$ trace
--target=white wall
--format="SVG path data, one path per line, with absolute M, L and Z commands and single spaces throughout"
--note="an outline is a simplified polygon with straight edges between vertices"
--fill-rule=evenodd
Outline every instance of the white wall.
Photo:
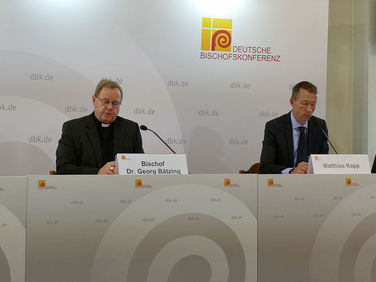
M 369 155 L 371 165 L 376 152 L 376 130 L 375 126 L 376 116 L 376 87 L 375 83 L 376 72 L 375 68 L 376 62 L 376 20 L 375 16 L 376 8 L 376 0 L 331 0 L 329 11 L 328 65 L 327 94 L 327 117 L 330 137 L 340 153 L 364 153 Z

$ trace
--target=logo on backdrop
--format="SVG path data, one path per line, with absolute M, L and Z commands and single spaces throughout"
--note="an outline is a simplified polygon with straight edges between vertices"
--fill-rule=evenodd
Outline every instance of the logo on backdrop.
M 282 57 L 278 54 L 274 54 L 271 46 L 263 46 L 244 44 L 234 44 L 233 39 L 233 30 L 232 19 L 210 18 L 204 17 L 202 18 L 201 41 L 201 47 L 200 58 L 206 60 L 242 61 L 265 63 L 279 63 Z
M 208 18 L 204 17 L 202 20 L 202 31 L 201 50 L 206 51 L 212 51 L 231 52 L 232 30 L 232 19 Z

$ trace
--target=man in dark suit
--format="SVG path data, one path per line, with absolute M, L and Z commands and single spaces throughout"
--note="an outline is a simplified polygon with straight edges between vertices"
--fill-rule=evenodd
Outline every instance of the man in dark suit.
M 326 136 L 323 131 L 327 134 L 328 131 L 325 120 L 313 116 L 317 101 L 317 87 L 310 82 L 304 81 L 294 86 L 290 100 L 292 111 L 266 123 L 265 128 L 263 146 L 260 161 L 260 173 L 271 174 L 303 174 L 307 173 L 308 167 L 308 158 L 310 154 L 327 154 L 329 150 Z
M 110 80 L 101 80 L 96 87 L 95 93 L 92 97 L 94 108 L 94 112 L 87 116 L 65 122 L 63 126 L 61 140 L 60 138 L 56 154 L 56 166 L 57 174 L 114 174 L 114 156 L 118 153 L 143 153 L 142 141 L 139 129 L 138 124 L 130 120 L 119 117 L 118 115 L 123 96 L 122 90 L 119 84 Z

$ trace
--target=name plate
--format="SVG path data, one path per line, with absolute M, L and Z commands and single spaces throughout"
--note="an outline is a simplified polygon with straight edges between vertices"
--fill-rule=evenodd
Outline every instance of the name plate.
M 335 154 L 327 155 L 329 154 L 318 154 L 316 155 L 310 155 L 308 171 L 309 174 L 370 174 L 370 169 L 368 155 L 364 154 L 353 154 L 349 155 L 343 154 L 339 155 Z
M 115 174 L 124 175 L 173 175 L 188 174 L 187 162 L 185 154 L 116 154 L 115 170 Z

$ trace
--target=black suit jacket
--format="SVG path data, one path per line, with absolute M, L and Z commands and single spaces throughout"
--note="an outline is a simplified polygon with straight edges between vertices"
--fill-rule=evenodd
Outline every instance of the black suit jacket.
M 280 174 L 282 170 L 294 167 L 294 149 L 291 118 L 290 112 L 266 123 L 265 128 L 263 145 L 260 160 L 260 173 L 269 174 Z M 321 128 L 327 133 L 328 131 L 325 120 L 312 116 L 308 122 L 308 134 L 307 138 L 308 146 L 308 154 L 327 154 L 329 150 L 327 140 L 321 129 Z
M 56 153 L 56 166 L 57 174 L 97 174 L 98 170 L 103 166 L 102 154 L 101 150 L 100 139 L 97 126 L 95 122 L 93 114 L 87 116 L 65 122 L 63 126 L 61 139 L 59 141 Z M 117 117 L 114 124 L 113 141 L 114 153 L 143 153 L 142 141 L 139 129 L 138 124 L 130 120 L 119 117 Z

